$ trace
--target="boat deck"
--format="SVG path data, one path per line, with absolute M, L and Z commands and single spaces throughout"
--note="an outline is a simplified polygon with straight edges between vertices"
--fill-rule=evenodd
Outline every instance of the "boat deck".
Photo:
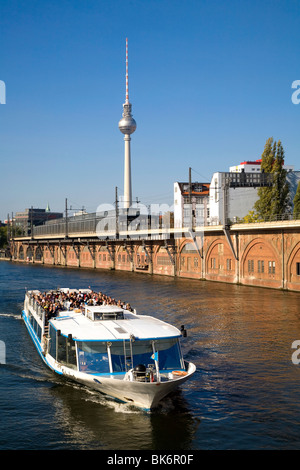
M 148 316 L 134 314 L 130 312 L 124 311 L 124 319 L 90 320 L 84 313 L 73 311 L 61 311 L 58 316 L 50 320 L 51 324 L 64 335 L 72 334 L 73 339 L 80 340 L 101 340 L 105 341 L 128 340 L 133 337 L 139 339 L 152 339 L 165 337 L 167 338 L 181 336 L 177 328 L 167 324 L 161 320 Z M 94 307 L 95 311 L 101 311 L 105 310 L 105 306 Z M 114 309 L 110 308 L 111 312 Z

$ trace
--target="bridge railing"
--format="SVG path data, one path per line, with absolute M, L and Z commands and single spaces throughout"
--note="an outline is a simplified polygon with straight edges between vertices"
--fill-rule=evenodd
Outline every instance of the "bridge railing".
M 243 224 L 260 223 L 273 222 L 294 221 L 299 221 L 300 219 L 300 213 L 296 214 L 292 214 L 288 213 L 286 214 L 282 214 L 280 215 L 276 214 L 264 217 L 255 218 L 250 216 L 242 219 L 235 217 L 230 222 L 230 224 Z

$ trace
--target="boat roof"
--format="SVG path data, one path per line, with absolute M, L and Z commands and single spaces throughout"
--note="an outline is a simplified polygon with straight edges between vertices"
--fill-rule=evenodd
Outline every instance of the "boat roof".
M 56 330 L 60 330 L 61 334 L 65 336 L 71 334 L 74 340 L 79 341 L 113 341 L 128 340 L 133 337 L 139 340 L 178 337 L 182 335 L 177 328 L 154 317 L 136 314 L 115 306 L 107 305 L 103 306 L 87 306 L 86 309 L 97 313 L 101 312 L 108 313 L 123 313 L 123 318 L 99 320 L 91 320 L 86 315 L 79 311 L 61 311 L 57 317 L 51 319 L 50 322 Z

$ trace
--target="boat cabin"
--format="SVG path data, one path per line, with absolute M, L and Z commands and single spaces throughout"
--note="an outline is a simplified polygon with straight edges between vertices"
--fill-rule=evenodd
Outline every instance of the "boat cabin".
M 117 320 L 124 319 L 124 311 L 122 308 L 114 306 L 106 305 L 102 305 L 104 306 L 86 306 L 85 309 L 85 315 L 89 320 L 94 321 L 113 320 Z

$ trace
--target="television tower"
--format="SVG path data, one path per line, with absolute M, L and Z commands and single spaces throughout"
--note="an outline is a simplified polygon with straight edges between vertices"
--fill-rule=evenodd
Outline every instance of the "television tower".
M 126 37 L 126 97 L 125 102 L 123 105 L 123 113 L 122 118 L 119 122 L 119 127 L 120 131 L 124 134 L 125 150 L 124 169 L 124 208 L 129 208 L 132 204 L 132 197 L 131 174 L 131 160 L 130 143 L 131 139 L 130 135 L 136 130 L 136 123 L 132 116 L 131 110 L 132 106 L 129 101 L 128 74 L 128 40 Z

